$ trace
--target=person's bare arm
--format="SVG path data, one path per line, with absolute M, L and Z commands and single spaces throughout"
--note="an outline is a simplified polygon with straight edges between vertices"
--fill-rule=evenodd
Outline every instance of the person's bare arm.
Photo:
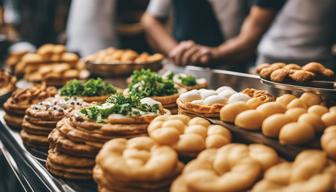
M 146 33 L 153 47 L 154 47 L 167 56 L 168 56 L 170 51 L 179 44 L 177 42 L 167 30 L 161 21 L 155 17 L 150 15 L 150 14 L 145 13 L 143 16 L 141 21 L 144 27 Z
M 217 63 L 241 63 L 246 61 L 250 59 L 256 52 L 257 46 L 265 32 L 267 31 L 271 24 L 276 14 L 276 11 L 255 6 L 253 6 L 248 17 L 246 19 L 243 24 L 239 35 L 232 39 L 227 41 L 218 47 L 216 48 L 210 48 L 212 53 L 212 60 Z

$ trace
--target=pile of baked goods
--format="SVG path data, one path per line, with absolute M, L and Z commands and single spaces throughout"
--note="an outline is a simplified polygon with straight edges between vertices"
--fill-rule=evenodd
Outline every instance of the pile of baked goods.
M 177 86 L 187 90 L 187 91 L 195 89 L 200 89 L 205 88 L 209 85 L 208 84 L 205 78 L 198 78 L 192 75 L 187 74 L 183 73 L 179 73 L 177 74 L 170 71 L 167 71 L 167 72 L 163 74 L 163 77 L 167 79 L 173 80 L 173 81 Z
M 286 94 L 279 97 L 273 102 L 268 102 L 261 104 L 256 107 L 252 107 L 246 102 L 239 102 L 232 104 L 228 104 L 221 109 L 220 113 L 222 121 L 235 124 L 239 128 L 255 131 L 262 131 L 263 134 L 268 137 L 279 138 L 281 144 L 286 144 L 299 145 L 308 143 L 314 139 L 316 135 L 320 134 L 326 127 L 336 125 L 336 114 L 325 107 L 320 96 L 310 92 L 305 92 L 298 98 L 295 96 L 290 94 Z
M 222 192 L 227 191 L 233 192 L 246 191 L 252 187 L 264 173 L 266 171 L 271 167 L 278 163 L 280 159 L 277 154 L 272 148 L 259 144 L 243 145 L 245 144 L 229 144 L 217 149 L 207 149 L 201 152 L 195 160 L 193 160 L 186 165 L 181 176 L 180 176 L 173 182 L 170 192 L 192 192 L 196 191 L 201 192 L 207 192 L 211 191 Z
M 55 175 L 65 178 L 72 179 L 88 179 L 92 178 L 92 169 L 94 165 L 94 160 L 96 155 L 105 143 L 111 139 L 116 138 L 132 138 L 138 136 L 147 135 L 147 127 L 151 120 L 157 116 L 168 112 L 162 108 L 161 104 L 150 98 L 145 98 L 141 99 L 131 96 L 124 96 L 120 94 L 115 94 L 110 97 L 105 104 L 97 104 L 74 110 L 57 124 L 57 127 L 50 133 L 48 138 L 50 145 L 46 165 L 49 171 Z
M 82 107 L 86 105 L 81 99 L 77 98 L 70 98 L 64 99 L 63 97 L 55 96 L 56 97 L 51 97 L 36 104 L 31 105 L 26 111 L 23 121 L 22 125 L 22 129 L 20 134 L 25 145 L 31 148 L 45 152 L 47 151 L 49 145 L 48 140 L 48 136 L 51 131 L 56 128 L 56 124 L 67 114 L 77 107 Z
M 131 79 L 127 89 L 125 90 L 125 94 L 135 95 L 136 96 L 142 98 L 146 97 L 150 97 L 157 101 L 158 101 L 162 104 L 164 108 L 170 110 L 172 114 L 177 114 L 177 107 L 176 100 L 179 96 L 181 92 L 186 91 L 183 89 L 179 89 L 174 83 L 171 79 L 167 79 L 154 72 L 150 70 L 143 69 L 138 71 L 134 71 L 130 79 Z
M 275 63 L 271 64 L 262 64 L 257 67 L 257 72 L 260 76 L 260 77 L 264 79 L 269 80 L 276 82 L 305 82 L 315 80 L 329 80 L 333 81 L 335 79 L 335 75 L 332 70 L 327 68 L 321 64 L 316 62 L 312 62 L 302 66 L 302 67 L 296 64 Z
M 177 153 L 172 149 L 170 147 L 157 145 L 153 140 L 147 137 L 138 137 L 129 140 L 123 139 L 114 139 L 106 143 L 97 156 L 96 161 L 96 165 L 93 172 L 93 176 L 98 185 L 99 191 L 124 191 L 149 192 L 160 191 L 164 192 L 169 191 L 170 185 L 174 180 L 182 171 L 183 165 L 178 159 Z
M 180 114 L 178 115 L 170 115 L 158 116 L 152 121 L 148 127 L 148 133 L 150 137 L 160 145 L 167 145 L 171 147 L 182 157 L 195 157 L 202 151 L 209 148 L 219 148 L 231 142 L 231 134 L 229 130 L 222 126 L 218 125 L 211 125 L 209 121 L 203 118 L 199 117 L 191 118 L 185 115 Z
M 90 72 L 98 75 L 111 76 L 111 75 L 115 76 L 128 75 L 132 74 L 133 70 L 144 69 L 142 68 L 151 69 L 157 71 L 162 67 L 162 61 L 164 58 L 164 56 L 160 54 L 155 54 L 151 55 L 147 53 L 143 53 L 139 54 L 137 52 L 128 49 L 124 50 L 112 48 L 108 48 L 92 55 L 85 57 L 83 60 Z
M 55 86 L 59 86 L 63 85 L 67 81 L 73 79 L 77 79 L 86 77 L 89 73 L 84 69 L 84 65 L 79 62 L 79 57 L 75 54 L 67 51 L 64 45 L 45 44 L 38 49 L 35 53 L 26 53 L 16 65 L 15 68 L 15 73 L 19 76 L 24 76 L 25 80 L 30 82 L 39 83 L 45 81 L 49 85 Z
M 163 55 L 159 54 L 155 54 L 151 55 L 147 53 L 143 53 L 139 54 L 136 52 L 132 50 L 128 49 L 125 50 L 113 48 L 107 48 L 96 53 L 88 56 L 84 58 L 84 61 L 93 63 L 98 64 L 135 64 L 154 63 L 159 62 L 163 60 Z
M 6 59 L 5 63 L 5 67 L 8 69 L 12 72 L 16 71 L 15 70 L 16 65 L 20 62 L 23 56 L 29 52 L 27 51 L 16 51 L 18 52 L 13 52 L 9 53 L 9 55 Z
M 264 175 L 264 178 L 253 187 L 252 192 L 262 192 L 267 191 L 278 192 L 283 191 L 287 192 L 292 191 L 317 191 L 334 191 L 335 189 L 336 167 L 335 163 L 327 159 L 327 155 L 323 152 L 318 150 L 309 150 L 301 152 L 296 158 L 294 162 L 283 162 L 268 169 Z
M 261 103 L 270 101 L 274 99 L 272 95 L 271 95 L 265 91 L 260 90 L 248 89 L 241 92 L 237 92 L 230 87 L 224 86 L 214 90 L 205 89 L 193 90 L 189 91 L 181 94 L 177 101 L 179 113 L 193 116 L 214 117 L 219 117 L 220 110 L 227 104 L 233 104 L 239 102 L 248 102 L 252 104 L 250 105 L 255 105 L 255 103 Z
M 95 79 L 91 79 L 85 82 L 82 82 L 78 80 L 72 80 L 67 82 L 60 90 L 60 95 L 66 97 L 78 97 L 89 103 L 93 102 L 104 103 L 109 96 L 117 92 L 116 88 L 111 84 L 106 82 L 99 78 Z
M 13 91 L 16 87 L 16 78 L 13 76 L 12 76 L 7 72 L 3 69 L 0 69 L 0 96 L 1 96 L 5 95 Z
M 49 97 L 51 97 L 57 94 L 57 89 L 54 87 L 49 87 L 45 84 L 44 83 L 42 84 L 36 85 L 30 88 L 24 89 L 18 89 L 14 91 L 10 98 L 5 102 L 3 107 L 6 113 L 7 114 L 3 117 L 6 122 L 10 127 L 20 129 L 21 127 L 22 122 L 25 115 L 25 111 L 32 105 L 37 103 Z

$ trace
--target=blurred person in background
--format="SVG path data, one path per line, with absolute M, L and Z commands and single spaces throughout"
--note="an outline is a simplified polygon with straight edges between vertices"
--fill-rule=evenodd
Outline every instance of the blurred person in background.
M 282 62 L 289 63 L 295 63 L 301 65 L 307 64 L 308 62 L 315 61 L 319 62 L 331 68 L 335 69 L 335 58 L 332 52 L 332 48 L 335 43 L 336 33 L 336 25 L 335 21 L 336 15 L 336 0 L 287 0 L 287 2 L 277 16 L 271 28 L 263 38 L 258 48 L 259 54 L 257 64 L 266 63 Z
M 116 8 L 116 0 L 73 0 L 71 4 L 68 23 L 67 24 L 67 47 L 69 50 L 77 52 L 84 56 L 91 54 L 97 51 L 111 46 L 116 47 L 118 46 L 118 43 L 116 33 L 116 23 L 115 18 Z
M 244 0 L 151 0 L 146 12 L 142 18 L 142 22 L 148 35 L 149 39 L 154 47 L 161 52 L 168 56 L 178 65 L 200 64 L 204 66 L 212 66 L 218 64 L 216 57 L 216 48 L 220 46 L 223 42 L 228 41 L 238 35 L 243 21 L 248 12 L 248 1 Z M 172 11 L 174 19 L 172 30 L 172 34 L 166 29 L 165 24 L 169 16 Z M 225 65 L 224 68 L 234 70 L 243 70 L 245 66 L 239 65 Z

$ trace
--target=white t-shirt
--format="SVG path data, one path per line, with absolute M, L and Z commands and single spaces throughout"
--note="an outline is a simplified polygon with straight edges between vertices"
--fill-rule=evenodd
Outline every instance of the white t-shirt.
M 278 15 L 270 29 L 263 38 L 258 48 L 259 54 L 264 57 L 269 57 L 281 59 L 312 60 L 329 60 L 331 57 L 331 46 L 335 43 L 336 31 L 336 22 L 335 18 L 336 14 L 336 0 L 288 0 L 283 8 Z
M 216 16 L 222 32 L 226 40 L 236 36 L 239 34 L 241 26 L 248 12 L 248 0 L 208 0 L 210 4 L 213 9 Z M 171 12 L 173 8 L 171 0 L 151 0 L 147 9 L 147 13 L 155 17 L 162 18 L 167 18 Z

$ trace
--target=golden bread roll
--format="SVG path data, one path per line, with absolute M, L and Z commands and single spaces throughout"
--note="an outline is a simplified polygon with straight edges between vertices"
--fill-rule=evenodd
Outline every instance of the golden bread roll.
M 279 97 L 277 97 L 276 102 L 278 102 L 286 106 L 293 100 L 297 97 L 296 96 L 289 94 L 285 94 Z
M 329 108 L 330 113 L 331 112 L 335 112 L 336 114 L 336 106 L 333 106 Z
M 292 100 L 287 106 L 288 109 L 295 108 L 303 108 L 307 109 L 308 107 L 306 103 L 305 103 L 301 100 L 297 98 L 296 98 Z
M 319 150 L 307 150 L 300 153 L 296 158 L 294 162 L 284 162 L 276 165 L 267 170 L 265 174 L 263 179 L 255 185 L 251 191 L 254 192 L 262 192 L 266 191 L 279 192 L 286 192 L 307 191 L 311 192 L 324 191 L 332 191 L 334 187 L 334 181 L 336 174 L 336 168 L 335 164 L 328 162 L 327 157 L 325 153 Z
M 291 122 L 293 122 L 293 119 L 289 118 L 287 115 L 283 114 L 275 114 L 268 117 L 263 121 L 262 126 L 262 130 L 263 134 L 269 137 L 278 137 L 281 129 L 283 126 Z
M 281 128 L 279 136 L 280 143 L 285 144 L 298 145 L 306 143 L 310 141 L 314 138 L 315 134 L 315 131 L 313 127 L 307 123 L 301 122 L 295 122 L 287 124 Z
M 171 185 L 171 192 L 192 192 L 196 191 L 201 192 L 207 192 L 211 191 L 216 192 L 221 192 L 228 191 L 233 192 L 244 191 L 251 187 L 256 182 L 258 177 L 266 170 L 279 162 L 279 158 L 276 152 L 272 148 L 258 144 L 250 145 L 250 146 L 242 144 L 229 144 L 218 149 L 208 149 L 199 154 L 197 158 L 187 164 L 182 175 Z
M 267 102 L 269 103 L 265 103 L 259 106 L 256 110 L 263 113 L 266 116 L 264 117 L 268 117 L 274 114 L 281 113 L 285 113 L 286 111 L 286 107 L 282 104 L 275 102 Z
M 330 157 L 334 159 L 336 159 L 336 126 L 331 126 L 327 128 L 326 128 L 321 138 L 321 144 L 322 148 L 328 155 Z
M 326 127 L 327 127 L 331 126 L 336 125 L 336 113 L 334 112 L 327 112 L 329 113 L 325 113 L 322 117 L 322 120 L 324 123 Z
M 320 132 L 324 130 L 325 128 L 325 126 L 321 119 L 321 117 L 316 114 L 312 113 L 304 113 L 306 114 L 302 114 L 299 118 L 297 122 L 301 122 L 310 124 L 314 128 L 316 132 Z
M 243 113 L 238 114 L 235 120 L 235 125 L 241 128 L 249 130 L 259 130 L 262 126 L 263 120 L 265 119 L 265 115 L 261 112 L 256 110 L 248 110 L 246 111 L 241 112 Z
M 288 109 L 285 114 L 286 115 L 294 121 L 297 121 L 299 117 L 303 114 L 307 112 L 307 110 L 303 108 L 290 108 L 292 109 Z
M 242 102 L 231 103 L 224 106 L 220 111 L 220 117 L 222 121 L 227 122 L 233 123 L 235 120 L 236 116 L 242 112 L 250 109 L 248 105 L 245 102 L 241 101 Z
M 262 104 L 265 103 L 265 102 L 258 98 L 252 98 L 250 99 L 246 102 L 246 103 L 250 109 L 255 109 Z
M 321 116 L 329 111 L 327 107 L 320 105 L 314 105 L 308 108 L 308 113 L 314 113 L 320 116 Z
M 188 116 L 179 114 L 180 115 L 169 115 L 159 116 L 152 121 L 148 127 L 148 132 L 150 137 L 160 145 L 168 145 L 175 149 L 180 155 L 191 156 L 196 156 L 200 152 L 205 149 L 210 148 L 218 148 L 231 142 L 231 135 L 230 131 L 222 126 L 218 125 L 211 125 L 209 121 L 203 118 L 197 117 L 190 119 Z
M 309 107 L 311 106 L 320 104 L 322 101 L 321 97 L 318 95 L 310 92 L 306 92 L 301 95 L 300 100 L 302 101 Z

